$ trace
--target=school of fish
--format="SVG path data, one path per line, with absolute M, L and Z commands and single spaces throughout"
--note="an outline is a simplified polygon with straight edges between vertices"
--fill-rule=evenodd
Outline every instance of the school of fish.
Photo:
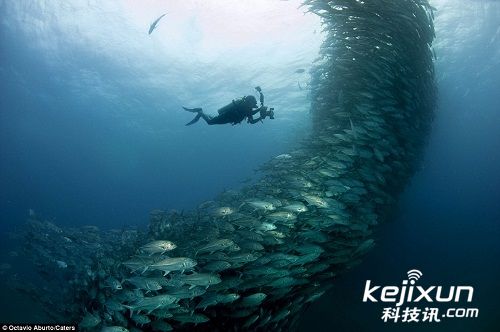
M 408 180 L 418 167 L 429 132 L 436 101 L 432 46 L 434 37 L 433 9 L 426 0 L 334 0 L 330 1 L 306 0 L 302 8 L 321 17 L 326 37 L 317 60 L 310 71 L 311 107 L 314 122 L 312 133 L 288 153 L 277 156 L 262 166 L 262 177 L 257 182 L 238 191 L 225 191 L 212 201 L 204 202 L 195 211 L 181 212 L 151 211 L 149 229 L 145 231 L 131 229 L 103 231 L 94 226 L 79 228 L 64 228 L 31 216 L 24 230 L 18 235 L 24 254 L 32 259 L 37 280 L 11 280 L 11 285 L 41 303 L 55 322 L 78 322 L 81 330 L 94 331 L 188 330 L 211 331 L 292 331 L 303 311 L 329 289 L 338 274 L 357 264 L 374 245 L 373 228 L 385 219 Z

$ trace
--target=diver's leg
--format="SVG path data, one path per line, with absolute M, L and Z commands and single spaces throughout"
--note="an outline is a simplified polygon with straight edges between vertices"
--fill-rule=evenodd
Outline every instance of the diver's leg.
M 226 124 L 232 122 L 229 116 L 229 114 L 221 114 L 214 117 L 203 114 L 202 116 L 209 125 L 222 124 Z
M 213 117 L 209 115 L 207 115 L 202 112 L 200 112 L 199 115 L 205 120 L 208 125 L 219 124 L 218 120 L 219 116 Z
M 195 123 L 201 118 L 203 118 L 209 126 L 210 125 L 227 123 L 223 121 L 223 119 L 219 116 L 213 117 L 204 113 L 203 112 L 201 108 L 198 108 L 190 109 L 183 107 L 186 111 L 195 112 L 199 113 L 189 122 L 185 125 L 187 126 L 191 125 Z

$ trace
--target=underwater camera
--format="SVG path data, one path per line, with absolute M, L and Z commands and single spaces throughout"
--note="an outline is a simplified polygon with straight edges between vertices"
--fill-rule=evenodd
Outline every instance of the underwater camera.
M 263 119 L 267 116 L 269 116 L 270 119 L 274 119 L 274 108 L 269 108 L 269 111 L 265 110 L 261 110 L 260 114 L 262 119 Z
M 270 119 L 274 119 L 274 108 L 270 108 L 269 111 L 269 115 Z

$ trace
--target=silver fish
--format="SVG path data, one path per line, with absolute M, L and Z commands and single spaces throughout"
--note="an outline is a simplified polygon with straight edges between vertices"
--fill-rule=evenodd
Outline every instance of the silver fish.
M 220 277 L 219 276 L 215 274 L 205 273 L 192 273 L 194 274 L 186 275 L 179 275 L 175 277 L 175 278 L 180 280 L 186 284 L 190 285 L 190 289 L 196 286 L 206 286 L 207 288 L 211 285 L 217 284 L 221 282 L 222 281 Z
M 157 309 L 166 307 L 176 302 L 177 298 L 171 295 L 167 294 L 162 294 L 164 295 L 159 295 L 151 297 L 146 297 L 142 298 L 135 302 L 129 305 L 125 305 L 123 306 L 130 310 L 131 317 L 134 311 L 140 312 L 145 310 L 148 314 Z
M 169 273 L 173 271 L 183 271 L 191 269 L 197 265 L 197 262 L 190 258 L 182 257 L 175 258 L 166 258 L 148 266 L 148 270 L 158 270 L 163 271 L 163 275 L 165 276 Z
M 215 252 L 216 251 L 229 249 L 229 250 L 237 248 L 237 245 L 232 240 L 228 239 L 220 239 L 215 241 L 214 241 L 201 247 L 197 250 L 196 254 L 203 253 L 207 253 L 207 252 L 211 254 Z
M 144 253 L 152 255 L 155 254 L 162 254 L 168 251 L 170 251 L 176 248 L 177 247 L 173 242 L 164 240 L 157 240 L 159 241 L 154 241 L 140 247 L 140 251 Z

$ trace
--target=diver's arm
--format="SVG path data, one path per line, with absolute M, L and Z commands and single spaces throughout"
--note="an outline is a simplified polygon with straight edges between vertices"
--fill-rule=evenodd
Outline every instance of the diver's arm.
M 267 111 L 268 108 L 265 106 L 263 106 L 254 111 L 253 110 L 251 114 L 247 116 L 248 118 L 247 122 L 253 124 L 263 120 L 264 119 L 268 116 L 272 119 L 274 119 L 274 112 L 272 112 L 273 108 L 268 112 Z M 260 112 L 259 118 L 253 119 L 253 115 L 257 114 L 257 112 Z
M 250 113 L 252 116 L 262 111 L 266 111 L 267 109 L 267 107 L 266 106 L 262 106 L 254 110 L 251 110 Z
M 263 119 L 260 115 L 258 118 L 254 119 L 253 118 L 253 117 L 254 116 L 250 115 L 249 114 L 247 122 L 251 124 L 254 124 L 262 120 Z
M 259 93 L 260 97 L 260 105 L 263 106 L 264 104 L 264 96 L 260 87 L 261 86 L 257 86 L 256 88 L 255 86 L 255 90 Z

